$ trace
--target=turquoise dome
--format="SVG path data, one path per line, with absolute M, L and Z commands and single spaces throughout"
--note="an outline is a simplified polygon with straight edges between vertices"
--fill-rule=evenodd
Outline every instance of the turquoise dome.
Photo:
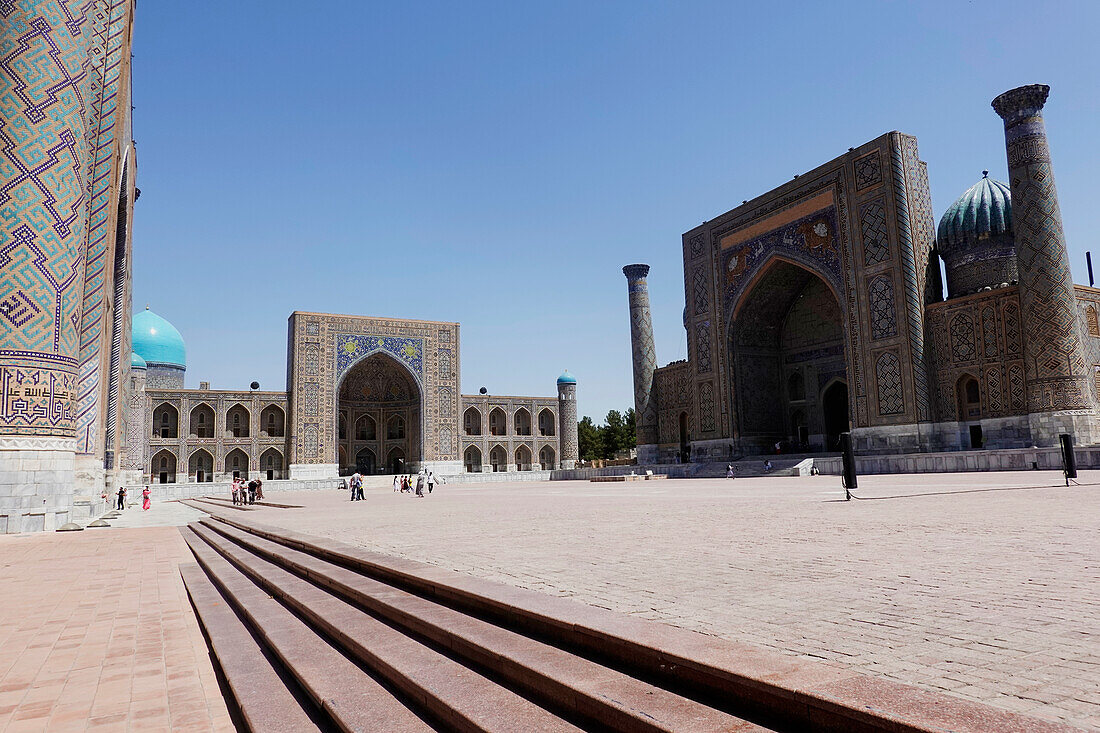
M 576 384 L 577 382 L 576 378 L 566 370 L 557 378 L 557 384 Z
M 186 368 L 186 350 L 184 341 L 176 328 L 163 318 L 147 309 L 134 316 L 132 323 L 132 334 L 133 352 L 142 358 L 147 364 L 155 366 L 171 366 Z
M 953 204 L 947 209 L 939 224 L 938 239 L 941 251 L 977 241 L 986 236 L 1013 233 L 1011 195 L 1008 185 L 988 177 L 988 171 L 983 171 L 983 178 L 968 190 Z
M 135 351 L 132 351 L 131 362 L 131 369 L 146 369 L 147 365 L 146 361 Z

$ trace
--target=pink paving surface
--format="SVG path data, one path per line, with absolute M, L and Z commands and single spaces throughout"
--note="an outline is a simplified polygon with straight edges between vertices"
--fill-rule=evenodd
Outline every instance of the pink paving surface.
M 1060 487 L 1061 475 L 1051 472 L 860 477 L 859 495 L 879 500 L 843 502 L 838 477 L 674 480 L 618 484 L 579 482 L 444 485 L 426 499 L 374 489 L 356 504 L 339 492 L 279 492 L 277 500 L 306 505 L 304 509 L 259 509 L 240 518 L 330 537 L 474 575 L 809 658 L 826 659 L 863 672 L 1011 710 L 1089 728 L 1100 727 L 1100 472 L 1083 472 L 1080 487 Z
M 175 526 L 132 529 L 90 529 L 82 532 L 0 536 L 0 731 L 234 731 L 200 630 L 179 575 L 178 564 L 193 559 Z

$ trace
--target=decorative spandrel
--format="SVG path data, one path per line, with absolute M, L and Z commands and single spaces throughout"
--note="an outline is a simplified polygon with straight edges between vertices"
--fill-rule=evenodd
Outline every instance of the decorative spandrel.
M 371 353 L 384 352 L 402 362 L 415 374 L 418 381 L 423 382 L 424 341 L 420 338 L 351 334 L 336 334 L 336 377 L 338 381 L 350 367 Z

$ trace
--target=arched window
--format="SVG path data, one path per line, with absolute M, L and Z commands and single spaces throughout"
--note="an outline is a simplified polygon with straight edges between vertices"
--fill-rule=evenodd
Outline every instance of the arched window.
M 506 434 L 506 413 L 499 407 L 493 409 L 489 414 L 489 421 L 490 435 L 497 436 L 502 436 Z
M 233 437 L 242 438 L 249 437 L 249 432 L 250 414 L 244 406 L 237 404 L 232 407 L 227 413 L 226 420 L 228 433 Z
M 958 405 L 958 420 L 962 421 L 981 418 L 981 410 L 980 387 L 975 377 L 964 373 L 959 379 L 956 386 Z
M 285 433 L 285 414 L 282 408 L 277 405 L 269 405 L 262 410 L 260 417 L 260 425 L 262 431 L 266 432 L 268 437 L 283 437 Z
M 345 440 L 347 436 L 346 418 L 345 414 L 341 412 L 339 415 L 338 424 L 338 439 Z
M 520 445 L 515 452 L 515 460 L 516 470 L 521 471 L 528 471 L 532 470 L 532 456 L 531 451 L 526 445 Z
M 154 437 L 165 438 L 178 438 L 179 413 L 173 405 L 167 403 L 163 403 L 154 410 L 152 423 Z
M 192 454 L 189 460 L 188 474 L 194 482 L 211 482 L 213 479 L 213 457 L 209 452 L 203 449 L 199 449 Z
M 405 436 L 405 421 L 403 417 L 399 415 L 393 415 L 389 420 L 387 424 L 387 439 L 403 439 Z
M 238 448 L 231 451 L 226 455 L 225 462 L 225 473 L 230 474 L 236 478 L 247 478 L 249 470 L 249 460 L 248 456 L 245 452 Z
M 158 483 L 174 483 L 176 480 L 176 456 L 171 452 L 166 449 L 160 451 L 152 457 L 150 468 L 150 481 Z
M 1094 306 L 1090 305 L 1086 307 L 1086 321 L 1089 335 L 1095 337 L 1100 337 L 1100 322 L 1098 322 L 1098 315 L 1097 310 Z
M 514 414 L 513 422 L 514 428 L 515 435 L 531 435 L 531 419 L 530 412 L 525 408 L 519 408 Z
M 548 408 L 544 408 L 539 413 L 538 420 L 539 434 L 542 436 L 554 436 L 556 433 L 556 420 L 553 411 Z
M 471 407 L 464 411 L 463 421 L 464 425 L 464 431 L 466 435 L 474 436 L 478 436 L 482 434 L 481 419 L 481 412 L 475 407 Z
M 790 401 L 800 401 L 805 399 L 805 390 L 804 379 L 802 373 L 797 371 L 790 374 L 788 381 L 788 396 Z
M 268 480 L 284 479 L 284 465 L 282 453 L 277 448 L 268 448 L 260 457 L 260 470 Z
M 464 452 L 464 462 L 466 472 L 482 472 L 482 455 L 480 450 L 475 446 L 468 446 Z
M 376 422 L 372 416 L 364 414 L 357 419 L 356 424 L 356 440 L 365 441 L 377 439 Z
M 494 472 L 502 472 L 507 471 L 507 458 L 506 453 L 503 447 L 498 445 L 493 448 L 490 452 L 490 463 Z
M 544 446 L 539 453 L 540 465 L 543 470 L 553 470 L 555 465 L 555 450 L 549 446 Z
M 202 403 L 192 408 L 190 416 L 190 433 L 193 437 L 202 439 L 215 437 L 215 414 L 213 409 L 207 403 Z

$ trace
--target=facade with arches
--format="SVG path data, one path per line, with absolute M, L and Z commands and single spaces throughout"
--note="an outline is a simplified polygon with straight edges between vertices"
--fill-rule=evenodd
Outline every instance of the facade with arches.
M 839 433 L 850 431 L 855 449 L 862 454 L 1052 446 L 1060 433 L 1071 432 L 1079 445 L 1100 441 L 1100 289 L 1072 284 L 1041 111 L 1049 88 L 1033 85 L 1005 92 L 992 105 L 1004 122 L 1009 185 L 984 176 L 947 209 L 936 227 L 925 164 L 919 159 L 916 138 L 897 132 L 888 133 L 686 232 L 682 238 L 688 359 L 658 368 L 652 334 L 646 265 L 627 265 L 639 463 L 729 459 L 737 455 L 835 450 Z
M 325 478 L 357 472 L 370 475 L 414 472 L 423 468 L 441 474 L 571 468 L 577 459 L 576 442 L 575 379 L 564 392 L 559 379 L 559 397 L 530 397 L 460 394 L 459 323 L 296 312 L 290 316 L 289 370 L 288 461 L 292 478 Z

